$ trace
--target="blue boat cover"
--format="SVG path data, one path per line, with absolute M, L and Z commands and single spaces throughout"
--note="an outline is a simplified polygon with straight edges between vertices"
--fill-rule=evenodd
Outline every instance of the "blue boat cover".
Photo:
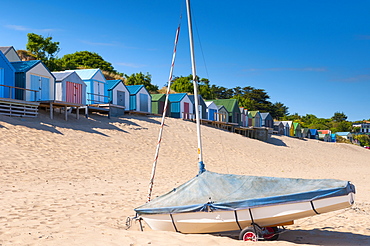
M 324 198 L 347 195 L 352 192 L 355 193 L 355 189 L 354 185 L 347 181 L 331 179 L 305 179 L 283 178 L 256 176 L 250 176 L 227 174 L 222 174 L 206 171 L 169 192 L 135 209 L 138 214 L 159 214 L 225 210 L 237 210 L 263 206 L 304 201 L 310 201 Z

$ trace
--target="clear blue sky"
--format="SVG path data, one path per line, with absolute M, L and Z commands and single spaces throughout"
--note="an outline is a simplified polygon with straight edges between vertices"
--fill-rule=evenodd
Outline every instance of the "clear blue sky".
M 229 88 L 248 86 L 266 90 L 272 102 L 281 102 L 288 106 L 290 114 L 296 113 L 300 115 L 313 114 L 319 117 L 330 118 L 336 112 L 344 112 L 350 121 L 370 119 L 370 1 L 361 0 L 353 1 L 331 1 L 313 0 L 309 1 L 243 0 L 192 0 L 196 48 L 197 74 L 202 78 L 208 78 L 212 84 Z M 60 42 L 60 57 L 73 52 L 86 50 L 98 53 L 106 60 L 112 63 L 117 71 L 129 74 L 140 72 L 152 74 L 152 83 L 161 87 L 167 82 L 172 55 L 174 37 L 181 13 L 183 14 L 182 25 L 174 74 L 178 76 L 188 76 L 191 72 L 185 6 L 185 0 L 162 0 L 70 1 L 39 0 L 35 1 L 18 0 L 3 2 L 0 18 L 0 46 L 13 46 L 17 49 L 24 49 L 27 42 L 27 33 L 32 32 L 45 36 L 52 36 L 54 41 Z

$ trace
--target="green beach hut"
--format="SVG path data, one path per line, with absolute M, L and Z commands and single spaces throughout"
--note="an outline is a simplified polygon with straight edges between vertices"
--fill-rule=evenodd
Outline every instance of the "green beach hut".
M 152 94 L 152 113 L 154 114 L 158 114 L 162 115 L 163 113 L 165 103 L 166 95 L 167 94 Z M 166 115 L 168 116 L 168 114 L 170 107 L 170 103 L 168 100 L 167 113 Z
M 213 100 L 214 103 L 218 106 L 223 105 L 228 112 L 228 122 L 235 123 L 237 123 L 239 126 L 241 122 L 240 111 L 237 99 L 219 99 L 217 100 Z

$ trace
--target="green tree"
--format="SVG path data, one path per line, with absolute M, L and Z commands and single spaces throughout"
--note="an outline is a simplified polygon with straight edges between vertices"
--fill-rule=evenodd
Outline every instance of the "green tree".
M 361 134 L 357 134 L 359 135 L 354 135 L 354 139 L 358 141 L 359 142 L 361 146 L 370 146 L 370 137 L 369 135 Z
M 342 112 L 335 112 L 333 117 L 331 119 L 336 122 L 340 122 L 345 121 L 347 120 L 347 116 Z
M 140 73 L 135 73 L 129 76 L 126 75 L 126 85 L 144 85 L 146 89 L 150 92 L 152 92 L 157 93 L 158 89 L 158 86 L 156 85 L 151 84 L 151 76 L 149 73 L 145 74 L 144 75 L 141 71 Z
M 79 51 L 74 53 L 65 55 L 61 58 L 61 65 L 66 69 L 88 68 L 99 68 L 104 71 L 117 74 L 123 76 L 123 74 L 117 72 L 112 65 L 112 64 L 106 61 L 98 54 L 94 52 L 84 51 Z
M 59 42 L 52 42 L 52 37 L 44 37 L 40 35 L 33 33 L 27 33 L 28 41 L 26 45 L 26 49 L 29 51 L 34 55 L 35 55 L 36 59 L 41 60 L 51 71 L 56 70 L 59 68 L 59 64 L 58 64 L 56 56 L 60 50 L 59 46 Z
M 171 89 L 179 93 L 193 93 L 194 89 L 193 90 L 193 85 L 192 81 L 193 77 L 194 76 L 190 75 L 186 77 L 184 77 L 182 76 L 174 78 L 171 85 Z
M 211 100 L 212 99 L 228 99 L 232 97 L 233 97 L 233 90 L 231 89 L 226 88 L 221 86 L 211 85 L 210 88 L 212 96 Z
M 279 119 L 283 117 L 288 115 L 289 114 L 288 111 L 289 108 L 282 103 L 280 102 L 274 102 L 276 103 L 272 104 L 271 113 L 270 111 L 271 116 L 275 119 Z
M 332 127 L 329 129 L 333 132 L 350 132 L 352 129 L 352 123 L 347 121 L 341 121 L 339 122 L 332 122 Z
M 171 89 L 179 93 L 187 93 L 194 94 L 193 77 L 194 76 L 190 75 L 186 77 L 176 77 L 173 81 L 171 85 Z M 210 81 L 208 79 L 204 78 L 199 79 L 199 77 L 197 77 L 198 83 L 198 93 L 206 100 L 214 99 L 214 94 L 212 93 L 212 89 L 210 85 Z

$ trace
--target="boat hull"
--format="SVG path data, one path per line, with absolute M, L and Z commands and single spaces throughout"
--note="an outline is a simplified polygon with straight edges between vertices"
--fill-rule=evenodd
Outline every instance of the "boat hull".
M 349 193 L 348 195 L 333 197 L 311 201 L 300 201 L 293 203 L 281 204 L 243 209 L 232 211 L 195 212 L 186 213 L 164 214 L 142 214 L 141 216 L 151 229 L 165 231 L 172 231 L 184 233 L 207 233 L 236 230 L 240 230 L 251 225 L 253 222 L 263 227 L 282 224 L 306 217 L 350 207 L 354 202 L 354 193 Z

